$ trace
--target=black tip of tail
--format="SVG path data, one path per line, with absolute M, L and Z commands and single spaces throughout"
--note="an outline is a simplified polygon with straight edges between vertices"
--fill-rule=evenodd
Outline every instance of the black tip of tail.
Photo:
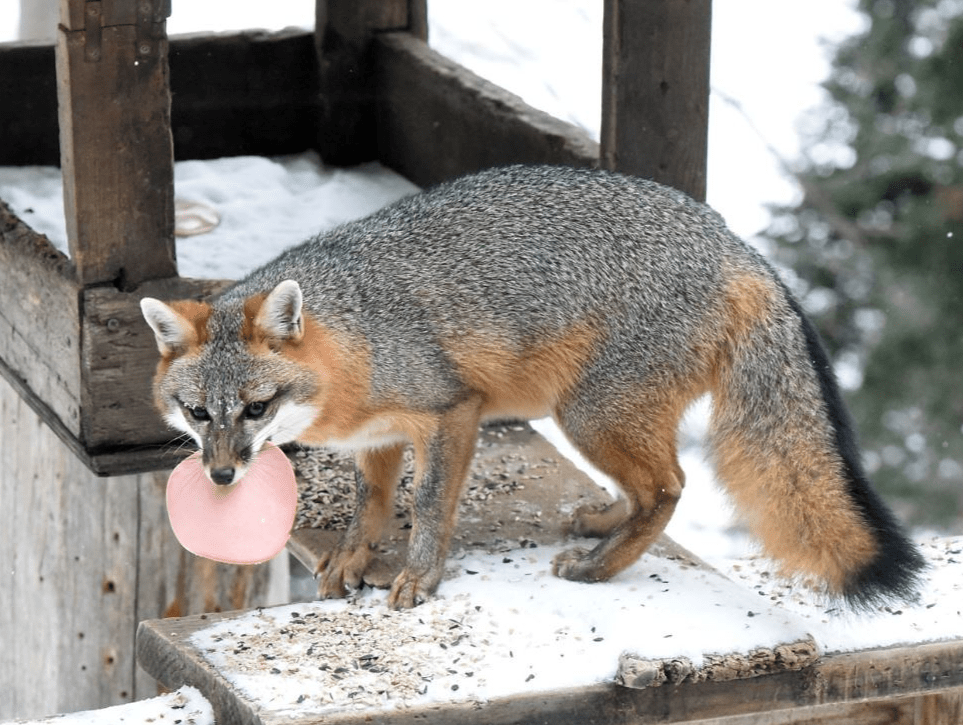
M 872 527 L 879 547 L 876 557 L 866 566 L 848 578 L 844 585 L 843 596 L 849 606 L 856 610 L 869 610 L 894 601 L 909 603 L 917 601 L 921 584 L 920 574 L 926 567 L 926 563 L 916 547 L 906 536 L 890 512 L 873 492 L 872 498 L 876 500 L 860 508 Z
M 810 359 L 816 372 L 835 434 L 837 448 L 844 462 L 848 494 L 871 531 L 878 546 L 877 554 L 871 562 L 849 577 L 844 586 L 843 597 L 853 609 L 866 610 L 893 601 L 911 602 L 917 598 L 921 582 L 920 574 L 926 567 L 926 562 L 891 511 L 870 484 L 862 466 L 861 457 L 853 426 L 837 385 L 832 367 L 818 333 L 791 295 L 786 291 L 786 298 L 801 322 Z

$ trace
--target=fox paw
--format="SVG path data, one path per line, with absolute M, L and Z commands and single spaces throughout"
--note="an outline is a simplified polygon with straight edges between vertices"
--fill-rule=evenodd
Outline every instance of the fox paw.
M 431 596 L 437 587 L 438 577 L 419 575 L 405 569 L 395 578 L 387 599 L 388 606 L 393 609 L 408 609 L 423 603 Z
M 593 505 L 584 505 L 577 508 L 568 527 L 568 531 L 573 535 L 583 537 L 601 538 L 606 536 L 628 516 L 628 503 L 623 499 L 619 499 L 614 502 L 603 506 Z
M 582 548 L 572 548 L 558 554 L 552 561 L 553 574 L 558 577 L 574 581 L 591 582 L 600 580 L 597 574 L 597 565 L 589 550 Z
M 318 595 L 320 599 L 340 598 L 361 587 L 364 574 L 372 555 L 366 546 L 354 549 L 343 549 L 339 548 L 322 555 L 315 571 L 315 577 L 318 583 Z

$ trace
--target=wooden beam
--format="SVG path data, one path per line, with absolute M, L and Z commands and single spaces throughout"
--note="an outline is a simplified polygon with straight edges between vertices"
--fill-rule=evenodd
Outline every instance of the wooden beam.
M 483 168 L 511 163 L 552 163 L 594 167 L 598 162 L 598 147 L 581 129 L 528 106 L 518 97 L 485 80 L 429 48 L 424 42 L 407 33 L 387 33 L 378 36 L 375 42 L 375 72 L 377 77 L 379 106 L 378 113 L 379 158 L 417 184 L 426 185 Z
M 654 180 L 680 189 L 699 201 L 705 200 L 709 85 L 709 60 L 711 29 L 711 0 L 605 0 L 604 17 L 601 153 L 603 166 Z
M 314 146 L 317 139 L 317 121 L 320 108 L 318 71 L 314 49 L 314 35 L 308 31 L 288 29 L 280 32 L 248 31 L 237 33 L 175 37 L 170 40 L 170 74 L 173 97 L 172 118 L 175 158 L 180 159 L 201 159 L 240 155 L 274 155 L 298 153 Z
M 229 281 L 171 278 L 143 283 L 135 293 L 126 293 L 109 286 L 84 290 L 82 330 L 83 334 L 82 367 L 84 379 L 82 404 L 83 440 L 88 453 L 102 455 L 127 449 L 135 451 L 148 446 L 165 446 L 174 435 L 153 406 L 152 381 L 159 358 L 154 335 L 143 319 L 139 304 L 141 297 L 149 296 L 165 299 L 202 299 L 224 288 Z
M 70 435 L 80 436 L 81 381 L 79 367 L 81 340 L 79 325 L 79 288 L 69 261 L 44 236 L 37 234 L 12 213 L 8 206 L 0 200 L 0 372 L 24 395 L 43 402 L 48 418 L 57 420 Z
M 183 36 L 169 39 L 169 59 L 172 100 L 171 114 L 175 159 L 200 159 L 239 155 L 274 155 L 298 153 L 315 146 L 320 99 L 313 32 L 289 28 L 280 32 L 251 31 Z M 58 165 L 61 159 L 58 132 L 55 48 L 54 44 L 20 43 L 0 45 L 0 116 L 0 165 Z
M 110 283 L 130 289 L 144 280 L 176 276 L 173 230 L 173 155 L 170 128 L 170 106 L 164 0 L 114 0 L 110 2 L 61 0 L 61 19 L 57 49 L 57 71 L 61 149 L 67 230 L 71 256 L 82 286 Z
M 0 165 L 9 166 L 42 165 L 59 165 L 59 150 L 57 116 L 57 97 L 53 43 L 32 41 L 4 44 L 0 44 L 0 106 L 0 137 L 5 140 L 0 146 Z
M 315 40 L 320 79 L 321 109 L 319 114 L 317 148 L 326 162 L 338 165 L 349 165 L 377 158 L 375 101 L 372 71 L 371 45 L 376 33 L 392 30 L 406 30 L 412 22 L 409 12 L 409 0 L 316 0 Z M 419 6 L 424 0 L 412 2 L 414 21 L 426 29 L 426 15 Z

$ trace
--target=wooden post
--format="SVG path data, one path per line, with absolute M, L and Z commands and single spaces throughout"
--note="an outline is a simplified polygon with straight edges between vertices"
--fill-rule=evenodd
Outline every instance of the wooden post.
M 165 26 L 171 0 L 61 0 L 61 27 L 58 35 L 57 68 L 61 151 L 68 239 L 79 282 L 84 286 L 111 283 L 127 290 L 146 280 L 177 275 L 173 231 L 173 152 L 170 127 L 170 98 L 167 61 L 168 45 Z
M 156 682 L 135 665 L 135 632 L 140 620 L 279 603 L 287 592 L 287 555 L 285 551 L 269 565 L 242 567 L 216 564 L 187 553 L 175 540 L 165 513 L 165 484 L 168 472 L 99 478 L 92 474 L 4 379 L 0 381 L 0 591 L 0 721 L 103 707 L 157 695 Z
M 346 165 L 376 159 L 378 154 L 374 79 L 372 70 L 371 43 L 375 32 L 412 29 L 423 36 L 427 37 L 426 0 L 316 0 L 315 44 L 318 58 L 321 101 L 317 148 L 323 159 L 328 163 Z
M 605 0 L 604 17 L 601 159 L 603 167 L 638 175 L 678 188 L 701 201 L 705 199 L 709 85 L 709 62 L 711 19 L 711 0 Z

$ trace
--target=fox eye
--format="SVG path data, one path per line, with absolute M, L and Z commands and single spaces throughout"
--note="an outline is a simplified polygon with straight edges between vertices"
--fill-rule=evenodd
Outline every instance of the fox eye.
M 206 408 L 199 406 L 195 407 L 187 406 L 187 408 L 194 420 L 201 422 L 210 421 L 210 414 Z
M 266 408 L 266 403 L 259 401 L 254 401 L 247 405 L 244 410 L 245 417 L 252 419 L 257 419 L 264 415 Z

